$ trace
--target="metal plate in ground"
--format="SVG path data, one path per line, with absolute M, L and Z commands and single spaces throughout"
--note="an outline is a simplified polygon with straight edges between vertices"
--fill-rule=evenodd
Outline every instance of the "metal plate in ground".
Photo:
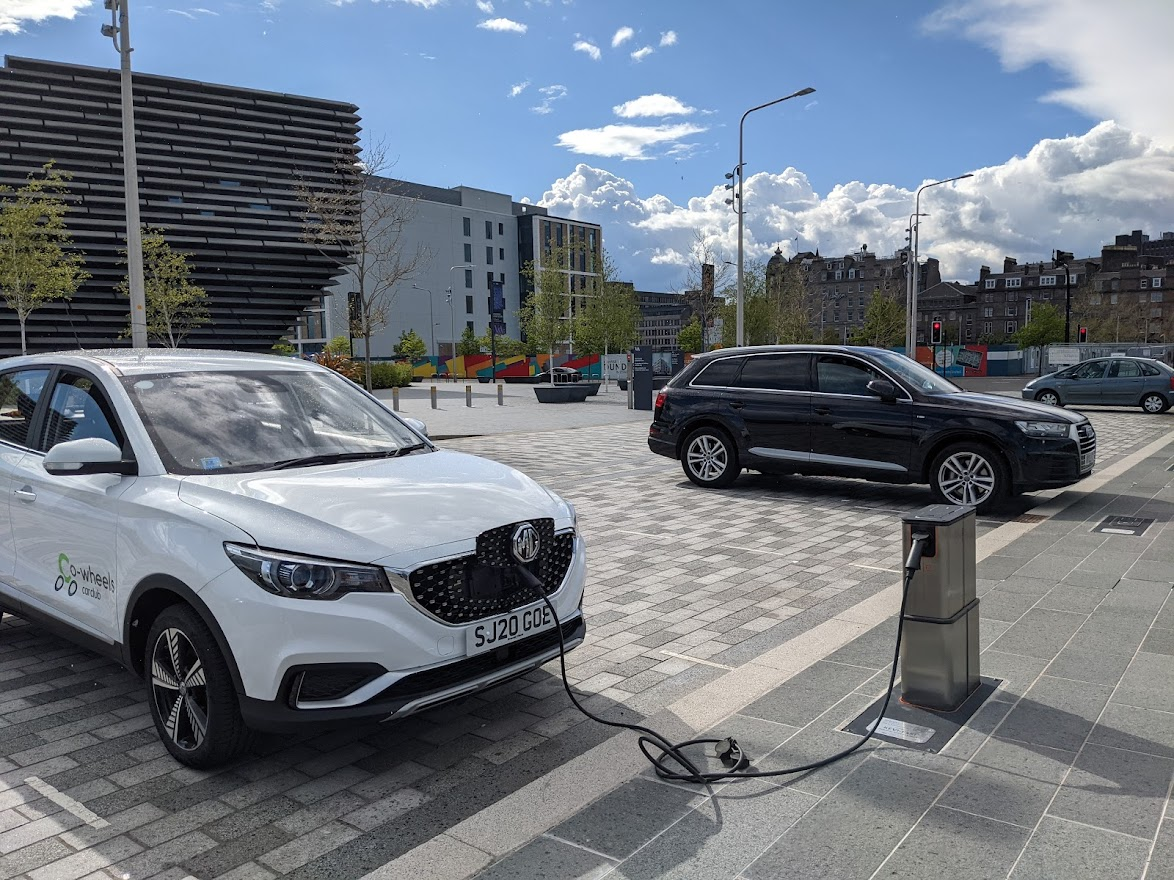
M 1101 533 L 1132 536 L 1141 536 L 1154 523 L 1154 519 L 1141 518 L 1122 516 L 1111 516 L 1105 518 L 1101 523 L 1092 529 L 1092 533 Z
M 937 712 L 910 705 L 899 700 L 899 682 L 874 738 L 913 749 L 936 753 L 944 747 L 1001 684 L 1001 680 L 983 677 L 978 687 L 961 706 L 951 712 Z M 842 730 L 864 736 L 876 722 L 883 700 L 882 696 Z

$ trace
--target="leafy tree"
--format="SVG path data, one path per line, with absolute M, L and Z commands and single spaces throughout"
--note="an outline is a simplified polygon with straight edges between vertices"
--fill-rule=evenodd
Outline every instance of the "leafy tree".
M 685 282 L 683 288 L 672 288 L 682 293 L 691 312 L 698 317 L 702 328 L 703 350 L 708 349 L 716 340 L 710 338 L 711 326 L 716 318 L 724 314 L 723 309 L 727 296 L 719 292 L 736 283 L 732 280 L 734 273 L 732 265 L 727 259 L 720 245 L 715 243 L 700 230 L 694 230 L 692 242 L 689 250 Z M 705 265 L 713 266 L 712 290 L 705 282 Z
M 891 297 L 882 293 L 879 289 L 874 289 L 871 299 L 866 311 L 864 323 L 853 335 L 853 343 L 887 348 L 904 339 L 906 324 L 906 317 L 902 307 Z
M 68 300 L 90 276 L 83 268 L 83 254 L 69 250 L 73 240 L 65 224 L 69 174 L 56 170 L 51 162 L 27 176 L 26 184 L 16 190 L 0 185 L 0 290 L 7 306 L 16 312 L 20 328 L 22 353 L 27 353 L 26 323 L 30 314 L 46 302 L 61 299 Z
M 378 141 L 365 148 L 361 165 L 352 155 L 339 156 L 328 184 L 300 182 L 297 189 L 298 199 L 304 204 L 302 238 L 325 255 L 338 260 L 354 290 L 350 296 L 352 337 L 363 339 L 366 389 L 371 390 L 371 337 L 386 324 L 400 284 L 415 275 L 431 258 L 423 244 L 409 244 L 408 227 L 415 216 L 414 201 L 394 190 L 392 181 L 379 176 L 392 166 L 386 142 Z
M 777 338 L 778 316 L 777 302 L 768 294 L 766 284 L 766 264 L 760 260 L 752 260 L 744 262 L 743 283 L 744 295 L 743 310 L 745 341 L 747 345 L 773 344 Z M 736 343 L 736 302 L 734 289 L 727 288 L 725 300 L 716 307 L 722 319 L 722 347 L 733 347 Z
M 173 251 L 164 236 L 162 229 L 144 226 L 142 232 L 142 247 L 147 337 L 175 350 L 194 328 L 210 321 L 206 291 L 189 280 L 191 269 L 187 262 L 188 254 Z M 116 292 L 129 297 L 129 280 L 124 279 L 116 285 Z
M 564 267 L 570 265 L 570 251 L 564 247 L 551 247 L 540 267 L 536 267 L 532 261 L 528 261 L 523 269 L 523 275 L 532 283 L 532 290 L 529 297 L 518 312 L 519 320 L 526 337 L 527 345 L 535 350 L 549 353 L 552 359 L 555 345 L 569 336 L 569 329 L 566 325 L 570 306 L 569 279 Z M 550 377 L 553 383 L 553 370 Z
M 1044 303 L 1033 303 L 1031 320 L 1017 331 L 1012 337 L 1020 349 L 1024 349 L 1044 346 L 1064 340 L 1064 318 L 1054 306 Z
M 413 361 L 425 357 L 427 353 L 427 345 L 414 329 L 409 328 L 401 333 L 399 339 L 394 348 L 396 357 Z
M 618 280 L 618 271 L 606 250 L 598 273 L 590 279 L 586 292 L 586 305 L 576 317 L 573 325 L 576 348 L 589 353 L 606 355 L 614 351 L 620 351 L 633 347 L 639 340 L 640 312 L 634 288 Z
M 679 332 L 677 340 L 678 345 L 684 352 L 691 353 L 700 353 L 703 345 L 700 320 L 695 314 L 692 321 Z
M 781 344 L 792 344 L 806 342 L 812 338 L 806 288 L 798 263 L 785 262 L 780 273 L 774 276 L 770 285 L 769 296 L 773 313 L 774 329 L 774 342 Z
M 481 353 L 481 344 L 472 329 L 466 325 L 456 349 L 459 356 L 469 356 Z
M 527 354 L 527 344 L 505 335 L 495 335 L 491 341 L 489 332 L 477 338 L 477 346 L 476 353 L 495 351 L 497 357 L 513 357 Z
M 332 338 L 323 349 L 332 354 L 345 356 L 349 358 L 351 355 L 351 341 L 347 336 L 339 335 Z
M 287 337 L 281 337 L 271 348 L 274 354 L 282 356 L 292 356 L 297 353 L 297 349 L 290 341 Z

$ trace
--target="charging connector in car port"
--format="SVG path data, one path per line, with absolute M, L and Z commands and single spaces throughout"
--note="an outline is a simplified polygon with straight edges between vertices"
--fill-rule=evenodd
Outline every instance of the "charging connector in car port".
M 637 744 L 660 778 L 704 784 L 726 780 L 784 776 L 811 771 L 829 765 L 854 753 L 872 738 L 878 726 L 874 724 L 861 739 L 850 747 L 821 760 L 789 768 L 769 771 L 750 770 L 750 760 L 733 737 L 717 738 L 702 738 L 674 743 L 652 729 L 636 724 L 611 721 L 594 714 L 580 703 L 567 678 L 564 647 L 559 619 L 543 588 L 543 583 L 526 568 L 520 565 L 514 568 L 521 582 L 536 590 L 554 618 L 560 646 L 560 669 L 564 687 L 574 706 L 587 717 L 605 726 L 629 730 L 639 734 Z M 901 606 L 898 616 L 897 632 L 890 677 L 884 700 L 877 717 L 884 718 L 894 689 L 900 653 L 903 626 L 910 585 L 924 558 L 934 556 L 936 552 L 935 531 L 929 527 L 912 532 L 910 550 L 905 561 Z M 718 772 L 703 771 L 683 751 L 692 746 L 713 746 L 713 758 L 720 760 L 726 769 Z

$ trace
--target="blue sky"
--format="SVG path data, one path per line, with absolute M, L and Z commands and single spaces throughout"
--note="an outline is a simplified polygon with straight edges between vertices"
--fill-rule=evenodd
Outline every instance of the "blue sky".
M 1174 74 L 1168 40 L 1174 33 L 1174 4 L 1165 0 L 987 0 L 799 3 L 788 0 L 737 0 L 719 5 L 698 0 L 252 0 L 132 1 L 135 70 L 351 101 L 360 106 L 366 136 L 387 139 L 397 176 L 438 186 L 466 185 L 504 192 L 604 225 L 605 240 L 625 275 L 652 290 L 680 285 L 696 235 L 729 258 L 736 251 L 735 218 L 724 205 L 723 176 L 737 161 L 739 117 L 747 108 L 811 85 L 817 93 L 753 114 L 746 124 L 748 253 L 762 257 L 776 247 L 848 253 L 863 243 L 882 254 L 902 245 L 915 189 L 926 181 L 973 171 L 974 179 L 923 195 L 922 253 L 940 257 L 947 276 L 972 280 L 979 264 L 1046 256 L 1054 246 L 1091 254 L 1120 231 L 1174 231 L 1174 120 L 1161 97 Z M 97 31 L 107 15 L 98 0 L 3 0 L 0 4 L 0 53 L 114 67 L 118 57 Z

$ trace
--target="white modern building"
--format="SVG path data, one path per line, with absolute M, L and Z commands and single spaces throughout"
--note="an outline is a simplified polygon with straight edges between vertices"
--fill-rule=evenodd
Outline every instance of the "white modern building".
M 489 331 L 489 295 L 494 282 L 501 282 L 505 301 L 503 317 L 505 336 L 521 339 L 517 312 L 530 290 L 521 272 L 529 260 L 540 264 L 544 246 L 570 244 L 598 255 L 602 252 L 602 232 L 598 225 L 550 217 L 545 208 L 514 201 L 509 195 L 463 186 L 445 189 L 407 181 L 369 177 L 365 199 L 404 199 L 408 218 L 399 234 L 399 251 L 409 257 L 419 252 L 423 255 L 415 272 L 393 288 L 386 326 L 373 335 L 370 354 L 377 359 L 391 358 L 402 331 L 413 329 L 424 341 L 430 356 L 451 357 L 466 327 L 480 337 Z M 323 305 L 321 321 L 315 312 L 302 320 L 299 330 L 301 348 L 314 350 L 313 340 L 347 334 L 347 301 L 356 288 L 353 277 L 347 273 Z M 571 274 L 585 277 L 596 262 L 585 257 Z M 585 280 L 572 277 L 571 290 L 582 289 Z M 362 340 L 354 340 L 355 354 L 363 352 Z

